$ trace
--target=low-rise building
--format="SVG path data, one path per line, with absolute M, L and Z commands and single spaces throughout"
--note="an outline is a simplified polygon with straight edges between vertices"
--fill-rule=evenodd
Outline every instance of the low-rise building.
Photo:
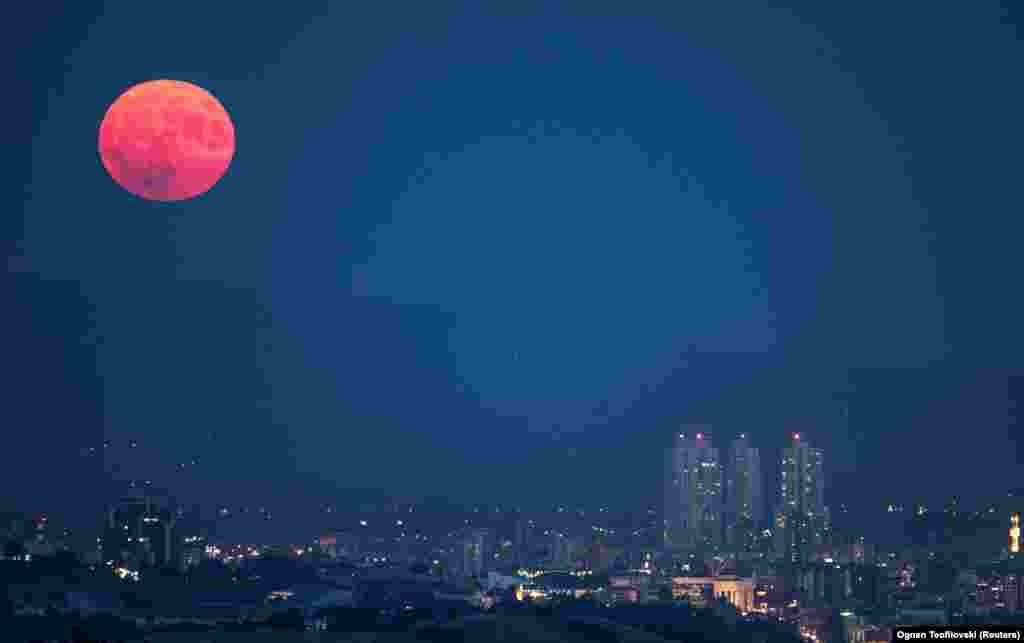
M 695 605 L 706 605 L 710 599 L 723 598 L 742 613 L 752 612 L 756 610 L 754 587 L 754 580 L 750 579 L 724 575 L 716 577 L 673 577 L 672 582 L 672 595 L 674 599 L 685 600 Z
M 588 593 L 577 576 L 566 573 L 546 573 L 538 576 L 521 586 L 516 597 L 520 600 L 532 599 L 537 600 L 551 599 L 557 597 L 571 597 L 578 598 L 584 596 Z
M 613 602 L 644 602 L 648 600 L 651 594 L 652 578 L 650 574 L 634 571 L 635 572 L 618 573 L 609 577 L 609 584 L 608 589 L 610 597 Z

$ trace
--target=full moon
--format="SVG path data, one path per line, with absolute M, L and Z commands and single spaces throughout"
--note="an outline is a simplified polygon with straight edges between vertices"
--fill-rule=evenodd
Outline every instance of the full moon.
M 119 96 L 108 109 L 99 128 L 99 154 L 105 169 L 118 184 L 131 193 L 148 200 L 161 201 L 181 201 L 201 195 L 211 189 L 226 173 L 235 153 L 235 133 L 233 124 L 223 105 L 212 95 L 202 88 L 187 82 L 171 80 L 154 80 L 135 85 Z

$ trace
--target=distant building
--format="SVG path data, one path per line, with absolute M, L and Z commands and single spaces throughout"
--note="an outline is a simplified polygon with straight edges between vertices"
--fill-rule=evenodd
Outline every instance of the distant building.
M 1024 610 L 1024 574 L 1018 572 L 1007 574 L 1003 579 L 1003 588 L 1004 586 L 1003 598 L 1006 609 L 1012 612 Z
M 513 575 L 503 574 L 499 572 L 492 571 L 487 573 L 485 584 L 486 591 L 504 590 L 515 589 L 520 586 L 525 582 L 524 578 L 518 575 Z
M 877 625 L 866 625 L 863 630 L 864 643 L 887 643 L 892 640 L 893 634 L 890 627 Z
M 126 498 L 108 510 L 103 541 L 103 559 L 136 569 L 143 566 L 177 566 L 181 545 L 177 542 L 176 517 L 171 511 L 161 507 L 150 497 Z
M 675 437 L 673 446 L 668 453 L 668 469 L 665 505 L 665 542 L 670 547 L 695 548 L 716 548 L 722 543 L 723 483 L 723 473 L 718 449 L 713 446 L 710 430 L 702 426 L 689 426 Z
M 793 433 L 791 445 L 783 450 L 781 469 L 780 510 L 789 513 L 798 513 L 810 516 L 825 514 L 823 455 L 821 450 L 810 446 L 800 433 Z
M 475 578 L 480 576 L 486 571 L 487 558 L 493 544 L 493 533 L 487 529 L 467 529 L 460 533 L 456 538 L 453 544 L 448 567 L 450 575 L 456 579 Z
M 613 602 L 645 602 L 649 599 L 652 592 L 652 578 L 650 574 L 635 571 L 612 575 L 609 579 L 608 590 Z
M 330 558 L 348 560 L 355 560 L 359 558 L 361 554 L 361 538 L 356 534 L 349 531 L 341 530 L 336 530 L 327 533 L 320 537 L 317 542 L 322 553 Z
M 588 547 L 586 554 L 586 567 L 590 570 L 598 572 L 603 572 L 609 569 L 614 559 L 614 552 L 603 542 L 596 540 Z
M 974 594 L 974 606 L 981 611 L 1000 610 L 1006 610 L 1010 612 L 1024 611 L 1024 561 L 1012 558 L 985 565 L 979 567 L 979 572 L 973 580 L 970 593 Z
M 1016 512 L 1011 515 L 1010 522 L 1010 527 L 1008 533 L 1008 549 L 1010 554 L 1020 553 L 1021 547 L 1021 514 Z
M 579 559 L 583 557 L 583 544 L 579 539 L 570 537 L 560 532 L 552 532 L 551 567 L 558 569 L 566 569 L 575 568 Z
M 745 432 L 732 442 L 725 468 L 726 487 L 725 492 L 725 535 L 728 543 L 733 549 L 744 550 L 753 548 L 758 528 L 763 524 L 764 503 L 762 470 L 759 450 L 751 446 L 749 438 Z
M 538 599 L 542 600 L 557 597 L 581 597 L 587 594 L 588 590 L 583 587 L 578 577 L 565 573 L 547 573 L 538 576 L 521 586 L 517 592 L 518 600 L 533 599 Z
M 830 522 L 824 496 L 824 458 L 821 449 L 811 447 L 801 433 L 793 433 L 790 447 L 784 448 L 781 460 L 780 500 L 774 523 L 776 551 L 782 557 L 795 562 L 808 556 L 810 548 L 827 542 Z
M 531 535 L 533 530 L 530 521 L 524 517 L 521 513 L 516 512 L 513 520 L 512 529 L 513 535 L 512 539 L 514 560 L 517 565 L 525 565 L 529 556 Z
M 724 599 L 741 612 L 754 612 L 756 607 L 754 588 L 756 582 L 752 579 L 742 578 L 729 575 L 714 577 L 672 577 L 672 595 L 675 600 L 685 600 L 696 606 L 708 605 L 714 599 Z
M 207 542 L 204 536 L 198 534 L 194 534 L 184 538 L 182 552 L 181 551 L 180 569 L 183 571 L 199 566 L 207 557 Z

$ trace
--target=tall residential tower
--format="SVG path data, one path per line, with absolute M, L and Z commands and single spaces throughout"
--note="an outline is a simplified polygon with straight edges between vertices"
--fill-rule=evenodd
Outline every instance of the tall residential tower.
M 742 433 L 732 443 L 725 466 L 726 489 L 725 494 L 725 534 L 727 543 L 732 547 L 751 546 L 756 530 L 763 524 L 764 510 L 763 479 L 760 457 L 760 451 L 752 446 L 747 433 Z
M 667 545 L 688 548 L 714 548 L 721 545 L 723 532 L 723 472 L 718 449 L 713 446 L 709 427 L 704 426 L 687 426 L 674 437 L 672 448 L 668 451 L 668 469 L 665 505 L 665 540 Z
M 793 433 L 791 445 L 783 450 L 781 465 L 781 509 L 790 512 L 796 512 L 810 516 L 821 515 L 825 512 L 824 491 L 823 454 L 821 450 L 810 446 L 800 433 Z
M 794 433 L 789 447 L 785 448 L 781 459 L 780 502 L 775 517 L 776 551 L 786 557 L 795 559 L 803 555 L 809 546 L 823 544 L 828 538 L 827 533 L 830 527 L 828 512 L 824 499 L 824 476 L 823 453 L 820 449 L 811 447 L 801 433 Z

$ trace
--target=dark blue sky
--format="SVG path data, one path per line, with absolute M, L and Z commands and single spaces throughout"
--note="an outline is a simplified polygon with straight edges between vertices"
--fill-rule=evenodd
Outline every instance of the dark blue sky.
M 746 431 L 765 448 L 778 448 L 785 430 L 798 426 L 829 452 L 833 502 L 900 489 L 922 495 L 997 493 L 1020 482 L 1021 444 L 1011 407 L 1022 358 L 1019 248 L 1022 44 L 1014 16 L 994 2 L 914 10 L 885 3 L 767 10 L 728 2 L 705 7 L 656 2 L 634 12 L 604 3 L 517 4 L 503 10 L 449 4 L 260 9 L 242 14 L 216 4 L 167 12 L 121 3 L 36 15 L 15 58 L 26 96 L 24 142 L 13 149 L 14 204 L 4 222 L 9 251 L 4 371 L 7 437 L 2 480 L 24 507 L 82 508 L 104 481 L 153 476 L 191 501 L 315 506 L 336 485 L 480 501 L 648 504 L 658 487 L 659 448 L 680 421 L 708 421 L 722 434 Z M 148 204 L 122 191 L 106 177 L 96 155 L 96 128 L 111 100 L 132 83 L 161 76 L 195 82 L 212 91 L 232 113 L 238 135 L 237 158 L 222 183 L 200 199 L 178 204 Z M 106 437 L 120 451 L 101 462 L 80 452 Z M 851 403 L 846 417 L 835 397 L 845 392 Z M 201 458 L 180 475 L 176 464 Z

